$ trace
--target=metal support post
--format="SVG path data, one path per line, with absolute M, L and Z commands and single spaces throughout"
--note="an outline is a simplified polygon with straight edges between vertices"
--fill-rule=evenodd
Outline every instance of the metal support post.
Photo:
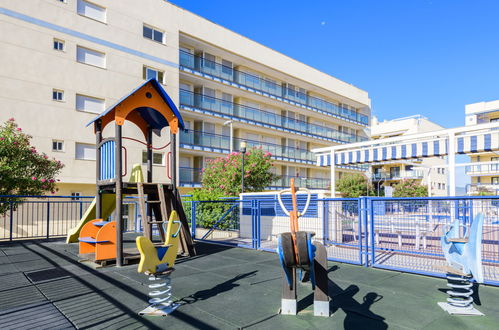
M 115 167 L 116 207 L 115 211 L 116 225 L 116 266 L 121 267 L 123 264 L 123 242 L 122 205 L 123 200 L 122 187 L 122 125 L 115 125 Z

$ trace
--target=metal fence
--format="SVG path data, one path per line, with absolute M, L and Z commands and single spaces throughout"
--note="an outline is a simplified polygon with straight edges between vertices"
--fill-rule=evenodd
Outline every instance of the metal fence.
M 482 258 L 486 283 L 499 286 L 499 199 L 495 197 L 481 197 L 399 198 L 319 199 L 313 199 L 309 210 L 299 221 L 300 230 L 315 232 L 315 239 L 323 242 L 327 249 L 329 260 L 434 276 L 444 276 L 446 263 L 441 246 L 441 238 L 444 233 L 444 226 L 452 223 L 455 219 L 468 228 L 476 215 L 482 213 L 485 218 L 482 242 Z M 285 216 L 275 198 L 248 198 L 241 201 L 223 201 L 213 202 L 203 201 L 189 202 L 190 215 L 194 214 L 192 236 L 199 240 L 207 240 L 219 243 L 270 251 L 276 251 L 278 234 L 290 230 L 289 217 Z
M 0 241 L 9 241 L 23 239 L 49 238 L 65 236 L 69 230 L 76 226 L 89 207 L 90 207 L 94 198 L 93 196 L 0 196 Z M 127 198 L 124 203 L 123 210 L 126 231 L 136 231 L 140 228 L 136 227 L 139 223 L 137 214 L 138 210 L 137 203 L 134 198 Z M 114 219 L 114 212 L 110 218 Z
M 499 286 L 499 198 L 482 196 L 468 197 L 397 198 L 364 197 L 357 199 L 322 199 L 314 194 L 308 212 L 299 220 L 300 230 L 315 232 L 315 240 L 320 240 L 326 246 L 329 260 L 345 262 L 366 266 L 437 276 L 444 276 L 445 261 L 440 243 L 445 226 L 458 219 L 462 225 L 469 227 L 476 215 L 484 214 L 484 224 L 482 242 L 482 258 L 486 283 Z M 268 251 L 276 251 L 278 234 L 290 230 L 289 217 L 285 216 L 274 195 L 246 196 L 242 200 L 228 199 L 213 201 L 194 201 L 184 198 L 183 204 L 194 239 Z M 46 238 L 66 235 L 67 231 L 76 225 L 91 203 L 93 197 L 31 197 L 18 203 L 6 196 L 0 196 L 0 241 L 33 238 Z M 138 214 L 135 199 L 127 199 L 124 207 L 125 227 L 128 231 L 141 231 L 141 220 Z M 304 203 L 300 196 L 298 202 L 299 210 Z M 284 204 L 290 207 L 289 200 L 284 199 Z

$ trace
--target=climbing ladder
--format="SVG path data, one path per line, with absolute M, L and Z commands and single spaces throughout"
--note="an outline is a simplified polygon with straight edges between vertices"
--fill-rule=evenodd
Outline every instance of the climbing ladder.
M 143 228 L 145 236 L 152 240 L 152 226 L 156 225 L 163 244 L 166 240 L 163 224 L 168 221 L 172 210 L 176 211 L 182 224 L 180 235 L 180 247 L 182 254 L 186 254 L 193 257 L 196 254 L 191 234 L 189 230 L 189 225 L 181 202 L 179 192 L 175 189 L 174 191 L 167 185 L 155 183 L 137 183 L 137 191 L 139 199 L 139 211 L 141 215 Z

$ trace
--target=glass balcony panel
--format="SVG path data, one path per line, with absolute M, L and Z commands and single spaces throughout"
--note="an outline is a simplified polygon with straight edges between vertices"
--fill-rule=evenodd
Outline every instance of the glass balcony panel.
M 198 56 L 195 56 L 184 51 L 180 50 L 180 65 L 209 74 L 213 76 L 236 82 L 242 85 L 256 89 L 279 97 L 283 97 L 302 104 L 311 106 L 318 109 L 367 125 L 369 120 L 367 116 L 360 114 L 353 110 L 338 106 L 330 102 L 314 97 L 308 96 L 304 93 L 295 91 L 295 90 L 281 86 L 273 82 L 260 77 L 237 70 L 203 58 Z

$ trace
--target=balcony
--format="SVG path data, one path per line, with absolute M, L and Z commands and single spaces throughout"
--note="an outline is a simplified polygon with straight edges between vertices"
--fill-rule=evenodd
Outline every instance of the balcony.
M 207 133 L 199 131 L 190 130 L 186 132 L 181 131 L 180 136 L 180 147 L 186 149 L 208 151 L 222 153 L 229 153 L 230 143 L 230 137 L 222 135 Z M 273 159 L 292 162 L 297 162 L 309 164 L 315 164 L 315 155 L 308 150 L 285 146 L 238 138 L 234 138 L 233 145 L 235 151 L 239 150 L 240 142 L 245 141 L 248 148 L 256 147 L 257 148 L 261 147 L 263 151 L 270 152 Z
M 264 126 L 276 129 L 284 129 L 296 132 L 296 133 L 310 135 L 340 142 L 353 143 L 367 140 L 367 138 L 346 133 L 330 128 L 309 123 L 255 108 L 246 106 L 201 94 L 195 93 L 185 90 L 180 90 L 180 106 L 185 109 L 193 108 L 207 111 L 219 116 L 239 119 L 244 122 L 252 122 L 256 125 Z
M 295 178 L 295 187 L 302 187 L 310 189 L 321 189 L 326 190 L 330 188 L 330 180 L 322 178 L 307 178 L 291 176 L 283 175 L 276 181 L 271 184 L 270 189 L 277 189 L 286 188 L 290 187 L 290 182 L 291 178 Z
M 193 71 L 198 72 L 227 81 L 232 85 L 240 88 L 253 90 L 259 94 L 266 94 L 270 97 L 311 110 L 332 115 L 341 119 L 354 122 L 358 124 L 367 126 L 369 123 L 369 117 L 352 110 L 337 105 L 319 98 L 313 97 L 282 86 L 273 81 L 249 74 L 191 54 L 184 51 L 180 50 L 179 59 L 180 57 L 180 69 L 186 71 Z
M 476 165 L 469 165 L 465 167 L 465 171 L 467 175 L 474 176 L 490 175 L 499 174 L 499 164 L 478 164 Z
M 499 195 L 499 183 L 491 183 L 487 184 L 483 183 L 474 183 L 466 185 L 466 191 L 467 195 L 479 195 L 483 196 L 490 195 L 494 196 Z
M 180 185 L 184 187 L 199 187 L 201 184 L 202 173 L 202 169 L 201 168 L 179 167 L 179 173 Z
M 329 189 L 329 180 L 320 178 L 307 178 L 288 176 L 281 176 L 277 181 L 273 182 L 269 188 L 271 190 L 286 188 L 290 186 L 290 180 L 292 177 L 295 178 L 295 185 L 298 187 L 305 187 L 311 189 Z M 202 180 L 202 168 L 179 167 L 180 177 L 180 186 L 185 187 L 200 187 Z
M 402 171 L 395 173 L 382 172 L 378 173 L 374 173 L 371 177 L 373 181 L 399 180 L 408 179 L 423 179 L 424 177 L 424 171 L 422 170 L 405 170 L 407 171 Z

